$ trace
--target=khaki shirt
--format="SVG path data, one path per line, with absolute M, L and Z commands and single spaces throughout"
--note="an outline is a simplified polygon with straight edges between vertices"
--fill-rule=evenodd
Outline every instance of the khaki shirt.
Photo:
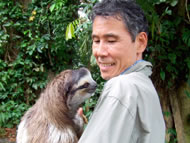
M 149 77 L 152 74 L 151 69 L 152 65 L 148 62 L 142 61 L 134 65 L 128 70 L 123 74 L 113 78 L 108 81 L 105 85 L 96 107 L 90 120 L 84 132 L 79 141 L 79 143 L 165 143 L 165 125 L 158 96 L 156 91 Z

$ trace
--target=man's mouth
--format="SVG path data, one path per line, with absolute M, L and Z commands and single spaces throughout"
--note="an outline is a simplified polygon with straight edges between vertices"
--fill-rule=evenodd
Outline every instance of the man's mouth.
M 111 70 L 115 65 L 115 63 L 99 63 L 99 67 L 102 72 L 107 72 Z
M 109 67 L 115 65 L 115 63 L 111 63 L 107 64 L 103 63 L 100 63 L 100 66 L 107 67 Z

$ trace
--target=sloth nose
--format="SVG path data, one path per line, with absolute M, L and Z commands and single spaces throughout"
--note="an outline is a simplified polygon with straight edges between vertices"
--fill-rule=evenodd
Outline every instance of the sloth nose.
M 97 87 L 97 83 L 95 81 L 92 83 L 92 87 L 96 88 Z
M 93 82 L 90 87 L 91 90 L 96 90 L 97 86 L 96 82 Z
M 97 85 L 95 81 L 94 81 L 92 82 L 91 82 L 89 87 L 88 88 L 88 93 L 94 93 L 96 89 Z

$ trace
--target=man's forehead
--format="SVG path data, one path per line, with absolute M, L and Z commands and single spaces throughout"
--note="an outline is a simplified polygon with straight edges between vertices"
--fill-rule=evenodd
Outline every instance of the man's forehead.
M 121 15 L 119 14 L 114 14 L 112 15 L 98 15 L 94 18 L 93 22 L 94 22 L 96 18 L 110 19 L 114 19 L 119 21 L 123 21 L 123 19 Z
M 94 20 L 92 24 L 92 32 L 96 31 L 97 29 L 99 30 L 104 29 L 104 30 L 106 29 L 111 31 L 114 27 L 117 27 L 117 29 L 121 27 L 125 27 L 126 29 L 125 25 L 125 22 L 120 18 L 118 18 L 114 16 L 105 16 L 107 17 L 101 16 L 96 16 L 96 18 Z M 108 27 L 109 26 L 111 27 Z

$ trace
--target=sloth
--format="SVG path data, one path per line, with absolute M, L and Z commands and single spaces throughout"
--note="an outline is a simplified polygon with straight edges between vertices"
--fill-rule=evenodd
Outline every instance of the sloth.
M 84 68 L 81 68 L 77 70 L 66 70 L 57 75 L 50 83 L 48 83 L 44 91 L 41 93 L 39 98 L 33 106 L 24 114 L 18 127 L 16 141 L 18 143 L 77 143 L 83 130 L 84 121 L 82 117 L 77 113 L 77 111 L 82 103 L 93 94 L 96 88 L 96 82 L 92 78 L 90 73 L 88 69 Z

